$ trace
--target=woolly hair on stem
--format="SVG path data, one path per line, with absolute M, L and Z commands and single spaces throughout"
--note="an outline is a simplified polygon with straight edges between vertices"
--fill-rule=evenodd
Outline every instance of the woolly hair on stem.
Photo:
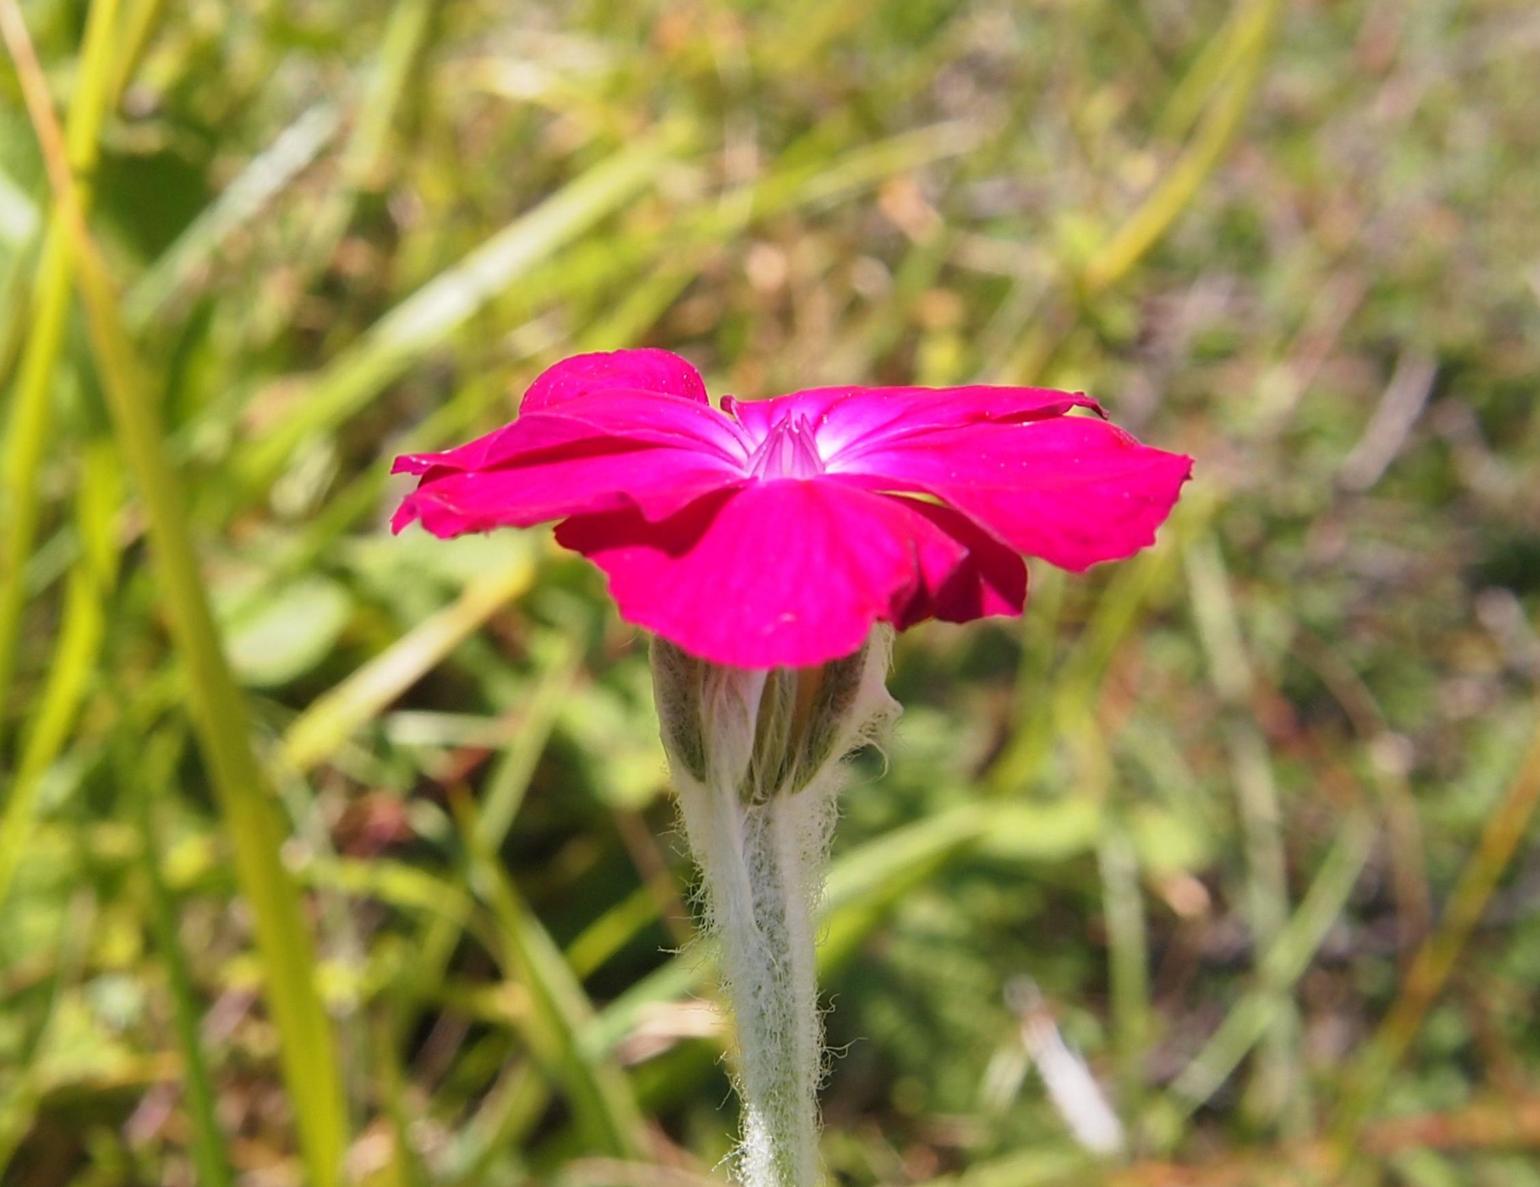
M 817 1092 L 824 1070 L 821 1015 L 817 1000 L 814 915 L 827 864 L 837 796 L 846 776 L 845 758 L 866 743 L 878 741 L 899 710 L 885 688 L 893 632 L 879 627 L 856 654 L 815 668 L 742 670 L 700 661 L 660 638 L 653 645 L 653 676 L 661 729 L 691 852 L 702 869 L 705 924 L 719 945 L 723 983 L 738 1029 L 736 1085 L 743 1105 L 742 1142 L 733 1160 L 736 1176 L 747 1187 L 813 1187 L 819 1177 Z

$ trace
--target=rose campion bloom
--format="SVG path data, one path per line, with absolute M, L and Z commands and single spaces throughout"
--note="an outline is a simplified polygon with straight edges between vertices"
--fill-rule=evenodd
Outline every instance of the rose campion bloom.
M 1032 388 L 823 388 L 752 403 L 727 397 L 714 409 L 696 370 L 661 349 L 571 357 L 543 373 L 524 396 L 518 420 L 456 450 L 398 458 L 395 468 L 421 477 L 393 519 L 397 532 L 415 520 L 440 537 L 559 519 L 555 538 L 602 568 L 623 617 L 656 633 L 651 667 L 661 732 L 691 851 L 701 866 L 705 917 L 737 1027 L 736 1082 L 743 1105 L 741 1146 L 730 1164 L 744 1187 L 811 1187 L 819 1181 L 817 1089 L 825 1069 L 815 963 L 816 911 L 847 756 L 880 736 L 899 709 L 885 688 L 892 632 L 932 617 L 955 622 L 1022 611 L 1026 595 L 1025 554 L 1077 571 L 1150 545 L 1191 471 L 1190 458 L 1148 447 L 1102 419 L 1099 405 L 1082 395 Z
M 525 393 L 517 420 L 459 448 L 398 458 L 394 469 L 421 477 L 392 520 L 396 532 L 416 520 L 440 538 L 559 519 L 555 538 L 602 568 L 621 615 L 706 661 L 746 669 L 815 666 L 855 652 L 879 622 L 901 629 L 930 618 L 954 622 L 1022 612 L 1027 585 L 1023 554 L 1075 571 L 1128 556 L 1151 543 L 1190 474 L 1191 458 L 1147 446 L 1103 419 L 1099 404 L 1083 395 L 1044 389 L 988 386 L 813 389 L 757 402 L 724 397 L 720 412 L 710 404 L 701 376 L 687 361 L 661 349 L 636 349 L 571 357 L 545 371 Z

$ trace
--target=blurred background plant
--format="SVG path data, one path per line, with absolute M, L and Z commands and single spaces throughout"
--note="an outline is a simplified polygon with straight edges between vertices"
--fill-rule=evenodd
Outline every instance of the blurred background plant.
M 690 945 L 691 872 L 680 854 L 637 633 L 614 620 L 596 575 L 533 532 L 439 544 L 385 533 L 391 454 L 448 443 L 505 420 L 521 386 L 558 354 L 648 342 L 688 354 L 716 389 L 754 396 L 827 382 L 1033 382 L 1090 389 L 1142 436 L 1199 457 L 1198 481 L 1156 550 L 1117 570 L 1067 580 L 1041 569 L 1025 622 L 914 631 L 900 643 L 893 689 L 907 708 L 892 754 L 846 796 L 822 950 L 837 1058 L 826 1091 L 828 1164 L 839 1182 L 954 1184 L 1540 1183 L 1540 865 L 1533 850 L 1540 594 L 1539 16 L 1525 0 L 1177 3 L 1173 0 L 584 3 L 0 0 L 10 57 L 0 73 L 0 769 L 0 1177 L 7 1185 L 704 1183 L 733 1133 L 708 957 Z

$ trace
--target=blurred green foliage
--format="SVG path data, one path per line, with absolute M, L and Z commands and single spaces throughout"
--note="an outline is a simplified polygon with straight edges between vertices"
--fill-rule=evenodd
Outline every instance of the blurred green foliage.
M 1082 579 L 1038 569 L 1024 622 L 921 628 L 901 640 L 891 687 L 907 710 L 884 761 L 867 755 L 840 825 L 823 954 L 835 1058 L 826 1091 L 827 1163 L 840 1183 L 1235 1183 L 1538 1184 L 1540 884 L 1533 843 L 1540 596 L 1540 124 L 1533 116 L 1540 18 L 1524 0 L 1177 3 L 1173 0 L 574 3 L 0 0 L 24 19 L 60 118 L 91 243 L 54 195 L 14 59 L 0 73 L 0 771 L 0 1180 L 30 1187 L 154 1184 L 679 1184 L 703 1182 L 733 1133 L 707 951 L 692 943 L 689 896 L 637 632 L 616 621 L 597 575 L 534 532 L 445 543 L 386 533 L 393 453 L 453 442 L 506 419 L 523 384 L 560 354 L 650 342 L 683 351 L 719 390 L 754 396 L 831 382 L 1033 382 L 1089 389 L 1145 438 L 1198 456 L 1198 479 L 1155 551 Z M 1123 1157 L 1082 1154 L 1023 1049 L 1020 977 L 1099 1080 L 1128 1132 Z M 202 581 L 176 568 L 176 539 L 195 546 Z M 198 651 L 205 612 L 224 646 Z M 273 942 L 289 920 L 314 944 Z

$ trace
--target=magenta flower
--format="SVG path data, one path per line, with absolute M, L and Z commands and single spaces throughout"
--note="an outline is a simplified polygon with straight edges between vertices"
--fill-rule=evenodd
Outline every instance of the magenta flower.
M 809 390 L 754 403 L 723 397 L 721 411 L 712 406 L 697 370 L 666 350 L 639 349 L 574 356 L 547 369 L 525 393 L 518 420 L 454 450 L 399 457 L 393 469 L 422 477 L 391 522 L 397 532 L 415 520 L 440 538 L 559 519 L 555 538 L 602 568 L 622 616 L 706 660 L 741 668 L 812 666 L 855 652 L 879 621 L 901 629 L 929 618 L 960 622 L 983 616 L 1020 614 L 1026 597 L 1025 554 L 1077 571 L 1148 547 L 1191 472 L 1191 458 L 1149 447 L 1102 419 L 1100 406 L 1083 395 L 1043 389 L 979 386 L 940 389 L 840 387 Z

